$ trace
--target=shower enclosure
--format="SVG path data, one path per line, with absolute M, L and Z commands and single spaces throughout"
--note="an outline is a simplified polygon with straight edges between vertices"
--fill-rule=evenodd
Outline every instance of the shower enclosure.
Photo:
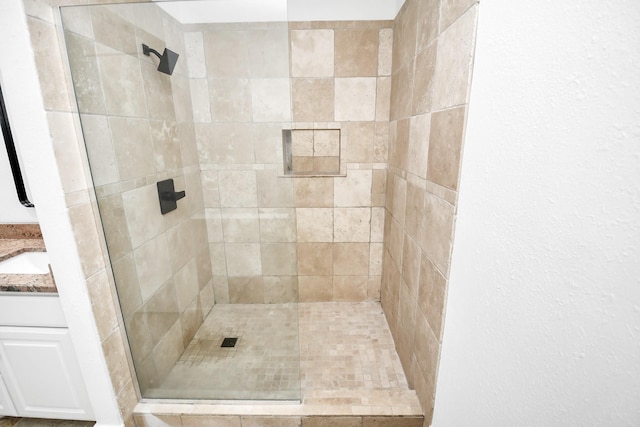
M 65 40 L 95 191 L 132 359 L 142 398 L 226 400 L 301 400 L 301 386 L 321 390 L 380 391 L 406 384 L 384 323 L 379 305 L 362 308 L 362 323 L 349 323 L 347 316 L 355 307 L 298 307 L 298 303 L 379 301 L 382 267 L 387 147 L 390 134 L 402 135 L 390 126 L 392 21 L 314 22 L 288 19 L 288 1 L 216 0 L 61 7 Z M 321 341 L 327 330 L 339 338 L 329 346 Z
M 293 181 L 282 173 L 282 129 L 291 129 L 287 4 L 283 0 L 260 22 L 243 23 L 229 22 L 229 10 L 209 9 L 213 20 L 190 8 L 201 7 L 203 2 L 187 2 L 78 6 L 61 8 L 68 54 L 89 161 L 130 350 L 143 398 L 299 400 L 300 396 L 295 225 Z

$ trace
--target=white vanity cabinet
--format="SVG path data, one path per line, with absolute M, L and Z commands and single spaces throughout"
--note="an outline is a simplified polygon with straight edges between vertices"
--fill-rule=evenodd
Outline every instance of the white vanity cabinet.
M 0 295 L 0 415 L 14 415 L 33 418 L 50 418 L 84 420 L 92 420 L 92 412 L 68 329 L 64 325 L 64 317 L 57 297 L 53 296 L 22 295 L 10 296 Z M 8 312 L 14 312 L 9 319 Z
M 17 414 L 2 378 L 0 374 L 0 416 L 16 416 Z

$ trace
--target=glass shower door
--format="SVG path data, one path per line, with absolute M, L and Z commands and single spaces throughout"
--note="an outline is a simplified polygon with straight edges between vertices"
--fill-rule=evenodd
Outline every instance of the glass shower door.
M 283 175 L 282 130 L 291 126 L 288 25 L 285 0 L 268 12 L 255 9 L 255 22 L 241 2 L 172 2 L 61 7 L 66 45 L 92 176 L 132 359 L 143 398 L 227 400 L 232 399 L 300 400 L 300 388 L 297 302 L 298 296 L 295 207 L 292 180 Z

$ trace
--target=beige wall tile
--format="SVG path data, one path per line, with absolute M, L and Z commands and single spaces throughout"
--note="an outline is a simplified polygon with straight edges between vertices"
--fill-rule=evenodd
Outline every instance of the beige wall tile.
M 196 123 L 195 128 L 195 133 L 200 161 L 203 164 L 211 163 L 234 164 L 238 163 L 243 164 L 249 164 L 254 163 L 255 159 L 253 149 L 253 138 L 252 129 L 245 124 L 232 123 L 206 124 Z
M 443 0 L 441 5 L 440 26 L 440 31 L 443 31 L 450 25 L 467 11 L 471 7 L 478 1 L 476 0 Z
M 438 268 L 442 272 L 448 273 L 452 241 L 451 241 L 454 219 L 454 207 L 448 203 L 437 197 L 427 193 L 425 199 L 425 226 L 422 238 L 422 249 Z
M 209 251 L 208 244 L 204 250 L 200 250 L 196 255 L 197 271 L 199 288 L 201 291 L 208 285 L 209 285 L 212 277 L 211 262 L 211 257 Z
M 221 202 L 222 206 L 229 207 L 257 207 L 257 196 L 256 175 L 254 171 L 219 171 L 218 176 Z
M 213 281 L 213 286 L 215 298 L 216 303 L 221 304 L 227 304 L 230 302 L 229 297 L 229 289 L 228 278 L 225 276 L 214 276 Z
M 417 18 L 417 42 L 416 51 L 417 53 L 421 52 L 436 38 L 443 27 L 439 27 L 438 23 L 441 9 L 439 0 L 423 0 L 417 2 L 416 8 Z
M 329 29 L 322 29 L 320 30 L 294 30 L 290 32 L 291 46 L 291 69 L 293 77 L 334 77 L 334 31 Z
M 452 190 L 457 190 L 459 175 L 461 154 L 463 141 L 465 116 L 466 108 L 463 107 L 453 109 L 444 111 L 433 114 L 431 120 L 431 129 L 429 151 L 429 167 L 427 175 L 427 179 Z
M 258 276 L 262 274 L 262 268 L 260 244 L 254 243 L 226 243 L 225 248 L 227 267 L 227 273 L 229 277 L 241 277 Z
M 334 121 L 334 104 L 335 90 L 333 78 L 295 78 L 291 80 L 292 84 L 293 120 L 297 122 L 308 121 Z
M 416 317 L 415 340 L 415 350 L 416 360 L 419 367 L 424 376 L 434 375 L 437 371 L 439 352 L 439 347 L 438 340 L 430 329 L 426 320 L 419 309 Z
M 431 118 L 430 114 L 423 114 L 425 115 L 413 116 L 410 120 L 410 128 L 409 143 L 407 161 L 408 171 L 421 178 L 426 178 L 430 142 L 429 137 Z
M 194 337 L 199 328 L 203 322 L 202 311 L 199 298 L 195 297 L 182 313 L 180 320 L 181 326 L 182 328 L 183 344 L 186 348 Z
M 371 121 L 375 120 L 376 96 L 376 78 L 372 77 L 357 77 L 353 78 L 335 78 L 335 121 Z
M 164 226 L 163 219 L 158 204 L 158 192 L 155 184 L 142 187 L 126 192 L 122 193 L 122 199 L 128 225 L 131 241 L 133 248 L 137 248 L 144 243 L 157 236 L 164 231 Z
M 445 306 L 444 306 L 446 298 L 447 282 L 445 278 L 438 270 L 434 264 L 423 254 L 421 258 L 420 282 L 418 300 L 419 306 L 436 338 L 440 341 L 442 334 L 442 324 Z
M 386 170 L 372 170 L 372 197 L 371 195 L 372 202 L 372 206 L 379 206 L 383 207 L 385 205 L 386 183 Z
M 189 79 L 191 101 L 192 103 L 193 119 L 195 122 L 206 123 L 212 122 L 211 107 L 211 97 L 209 91 L 209 87 L 208 80 L 204 78 L 198 79 Z
M 333 276 L 299 276 L 298 280 L 299 284 L 299 302 L 324 302 L 333 300 Z
M 353 77 L 376 76 L 378 65 L 378 30 L 340 29 L 335 31 L 335 75 L 338 77 Z
M 145 99 L 145 92 L 139 89 L 145 86 L 144 85 L 139 61 L 131 56 L 112 50 L 104 48 L 105 52 L 98 52 L 98 57 L 107 113 L 114 116 L 139 117 L 147 117 L 147 107 Z
M 407 236 L 405 236 L 403 249 L 402 266 L 402 276 L 408 287 L 414 299 L 417 298 L 422 253 L 418 244 L 414 242 L 414 240 Z
M 334 129 L 317 129 L 313 131 L 313 153 L 314 157 L 333 157 L 340 156 L 340 130 Z
M 109 368 L 109 372 L 114 390 L 120 391 L 131 379 L 131 375 L 125 354 L 125 350 L 122 336 L 119 327 L 110 334 L 102 343 L 103 349 Z
M 295 209 L 291 208 L 259 208 L 260 230 L 260 242 L 296 242 L 296 216 Z
M 371 222 L 371 231 L 370 242 L 383 242 L 384 234 L 385 210 L 383 207 L 372 207 Z
M 297 266 L 296 243 L 264 243 L 261 245 L 262 261 L 262 271 L 264 275 L 271 276 L 293 276 L 297 274 Z
M 333 224 L 334 220 L 333 209 L 329 208 L 296 208 L 297 224 L 297 234 L 298 242 L 333 242 Z
M 141 325 L 142 327 L 139 334 L 145 333 L 144 326 L 147 328 L 151 341 L 151 348 L 153 348 L 164 335 L 170 330 L 180 317 L 178 309 L 178 303 L 176 300 L 176 292 L 172 282 L 170 280 L 155 293 L 142 309 L 145 317 L 145 323 Z
M 333 253 L 334 243 L 297 243 L 298 274 L 302 276 L 330 276 L 334 274 L 333 265 Z
M 133 254 L 127 254 L 127 255 L 112 263 L 115 282 L 118 294 L 118 298 L 120 305 L 123 317 L 128 317 L 142 305 L 142 300 L 135 263 L 134 264 Z
M 415 297 L 408 288 L 407 285 L 403 279 L 400 288 L 397 325 L 396 331 L 394 335 L 397 351 L 407 377 L 412 378 L 411 367 L 411 363 L 414 346 L 414 337 L 416 313 L 416 309 L 417 305 Z M 410 388 L 413 385 L 409 383 Z
M 369 276 L 367 284 L 367 301 L 375 301 L 380 302 L 381 298 L 381 276 Z
M 155 64 L 141 62 L 139 65 L 142 75 L 145 98 L 147 103 L 148 117 L 152 119 L 167 120 L 175 120 L 175 116 L 174 103 L 170 76 L 166 74 L 158 72 Z
M 371 206 L 372 170 L 349 170 L 346 177 L 336 177 L 334 183 L 334 205 L 337 207 L 366 207 Z
M 424 206 L 425 190 L 411 182 L 407 182 L 407 190 L 405 216 L 405 228 L 408 234 L 415 240 L 419 240 L 424 228 Z
M 229 277 L 229 302 L 233 304 L 260 304 L 264 303 L 264 285 L 262 276 L 254 276 L 250 277 Z
M 334 242 L 370 242 L 370 232 L 371 208 L 335 208 L 334 213 Z
M 226 256 L 225 245 L 221 243 L 216 243 L 211 245 L 210 243 L 209 248 L 211 256 L 211 264 L 212 272 L 213 276 L 227 276 Z
M 336 175 L 340 173 L 340 158 L 337 156 L 333 157 L 313 157 L 313 172 L 322 175 Z
M 202 32 L 184 32 L 185 55 L 188 67 L 188 75 L 190 79 L 203 79 L 207 77 L 204 49 L 204 40 Z
M 194 244 L 198 235 L 197 229 L 198 223 L 194 220 L 186 220 L 167 230 L 166 239 L 171 260 L 171 265 L 174 272 L 176 272 L 182 268 L 186 262 L 195 256 L 196 247 Z
M 334 193 L 334 178 L 327 178 L 316 177 L 312 178 L 297 178 L 294 180 L 295 200 L 296 207 L 333 207 Z
M 107 276 L 107 270 L 101 270 L 98 273 L 87 279 L 87 287 L 92 304 L 92 308 L 101 340 L 104 340 L 112 331 L 118 327 L 118 321 L 115 308 L 115 304 L 111 288 L 111 284 Z
M 68 211 L 74 234 L 81 263 L 85 277 L 90 276 L 105 266 L 97 225 L 95 221 L 94 212 L 93 208 L 91 204 L 82 204 L 68 209 Z
M 376 110 L 375 121 L 387 121 L 390 119 L 391 97 L 391 89 L 392 77 L 379 77 L 377 80 Z
M 178 312 L 166 312 L 156 311 L 155 313 L 162 317 L 167 317 L 170 315 L 174 321 L 173 325 L 164 336 L 160 340 L 158 344 L 154 349 L 152 355 L 158 372 L 159 378 L 163 378 L 175 364 L 184 349 L 183 344 L 182 329 L 179 322 L 175 322 L 178 316 Z M 149 326 L 154 325 L 154 322 L 158 321 L 159 317 L 149 319 Z
M 108 121 L 106 116 L 87 114 L 88 115 L 81 115 L 82 131 L 84 137 L 87 154 L 91 167 L 91 174 L 94 185 L 97 187 L 119 181 L 119 173 L 114 150 L 109 129 Z
M 375 127 L 374 152 L 374 156 L 373 160 L 377 163 L 386 163 L 388 159 L 389 139 L 389 134 L 390 124 L 387 122 L 376 122 Z
M 153 120 L 149 122 L 151 136 L 153 144 L 156 163 L 156 171 L 159 173 L 172 171 L 176 171 L 182 168 L 181 146 L 177 136 L 177 126 L 175 120 L 168 121 L 160 120 Z
M 389 238 L 385 240 L 385 244 L 388 249 L 390 255 L 397 266 L 402 266 L 402 257 L 404 234 L 401 226 L 395 219 L 390 219 L 390 229 Z
M 134 251 L 134 257 L 143 301 L 148 300 L 156 291 L 160 287 L 172 277 L 171 264 L 166 236 L 162 233 L 161 235 L 149 241 Z
M 183 415 L 182 417 L 183 427 L 241 427 L 240 416 L 213 416 L 209 415 L 203 416 L 189 416 Z
M 415 77 L 413 91 L 413 115 L 429 112 L 431 111 L 433 94 L 434 76 L 436 64 L 437 47 L 437 43 L 432 43 L 416 57 L 415 68 Z
M 343 136 L 344 143 L 343 152 L 345 161 L 355 163 L 373 163 L 374 158 L 375 122 L 349 122 L 344 125 Z
M 370 243 L 369 270 L 369 276 L 382 276 L 382 267 L 383 247 L 383 243 Z
M 333 274 L 336 276 L 367 276 L 369 272 L 369 265 L 370 249 L 368 243 L 335 243 L 333 250 Z
M 132 248 L 127 221 L 121 195 L 117 194 L 110 197 L 102 198 L 98 201 L 98 205 L 102 214 L 102 224 L 109 253 L 112 260 L 116 260 L 126 254 L 130 252 Z
M 362 417 L 348 417 L 319 416 L 315 417 L 302 417 L 302 427 L 362 427 Z
M 392 75 L 390 101 L 390 116 L 391 120 L 403 119 L 409 117 L 412 112 L 412 97 L 414 82 L 414 61 L 412 58 L 408 63 Z
M 281 165 L 283 160 L 282 133 L 282 125 L 277 123 L 255 123 L 250 126 L 253 132 L 255 159 L 255 163 L 268 163 Z
M 433 413 L 435 389 L 435 384 L 431 384 L 431 383 L 418 367 L 415 354 L 412 361 L 413 370 L 412 368 L 413 380 L 413 384 L 425 417 L 425 423 L 431 424 Z
M 257 193 L 258 206 L 263 207 L 282 208 L 295 206 L 293 188 L 294 184 L 292 179 L 279 177 L 278 171 L 274 169 L 267 169 L 265 170 L 256 171 Z
M 314 171 L 314 158 L 311 156 L 293 156 L 292 161 L 292 169 L 295 174 L 312 174 Z
M 228 78 L 240 78 L 249 76 L 249 63 L 247 45 L 246 33 L 242 31 L 208 31 L 204 33 L 204 45 L 207 73 L 209 78 L 213 77 Z
M 109 117 L 109 123 L 113 144 L 118 165 L 120 179 L 123 180 L 146 176 L 156 173 L 155 161 L 151 136 L 149 129 L 149 124 L 147 120 L 116 117 Z
M 137 54 L 136 37 L 136 28 L 133 24 L 117 14 L 103 7 L 90 9 L 93 32 L 96 41 L 121 52 L 133 55 Z M 162 49 L 158 47 L 155 49 Z
M 264 303 L 268 304 L 287 303 L 294 303 L 298 301 L 298 276 L 264 276 Z
M 367 298 L 367 290 L 368 276 L 334 276 L 334 301 L 365 301 Z
M 393 29 L 389 28 L 379 30 L 378 64 L 378 75 L 383 76 L 390 76 L 392 71 L 392 60 L 393 38 Z
M 298 157 L 313 157 L 313 130 L 292 130 L 291 135 L 291 145 L 292 155 Z
M 248 48 L 250 75 L 253 77 L 267 77 L 274 78 L 278 77 L 285 78 L 289 77 L 289 41 L 287 23 L 281 23 L 278 28 L 262 30 L 247 31 Z
M 199 293 L 199 289 L 197 277 L 197 269 L 195 259 L 192 259 L 179 271 L 174 275 L 174 283 L 176 291 L 176 298 L 178 305 L 179 312 L 184 312 L 187 308 L 198 295 Z
M 392 199 L 387 202 L 391 202 L 391 207 L 390 212 L 397 222 L 398 221 L 401 226 L 404 225 L 406 203 L 407 185 L 407 181 L 398 175 L 394 175 L 393 182 L 392 181 L 393 189 L 393 195 Z
M 221 207 L 220 202 L 220 196 L 218 184 L 218 175 L 217 171 L 213 170 L 205 170 L 201 172 L 202 185 L 203 193 L 203 199 L 205 208 L 216 208 Z
M 471 70 L 475 45 L 475 36 L 477 20 L 477 7 L 473 7 L 438 37 L 438 58 L 434 78 L 433 108 L 438 110 L 467 103 L 470 83 Z M 450 72 L 457 69 L 455 73 Z
M 208 79 L 208 87 L 210 95 L 211 120 L 214 122 L 249 122 L 252 118 L 252 95 L 250 83 L 248 79 L 217 79 Z
M 85 113 L 102 114 L 106 113 L 105 101 L 101 83 L 96 51 L 94 42 L 70 32 L 65 32 L 65 42 L 75 89 L 76 99 L 78 106 L 78 110 Z
M 414 58 L 416 50 L 417 23 L 418 17 L 416 11 L 418 1 L 407 1 L 398 14 L 394 22 L 393 35 L 393 74 L 410 60 Z
M 59 170 L 60 179 L 65 193 L 70 193 L 83 190 L 87 188 L 87 182 L 90 180 L 88 167 L 85 167 L 84 150 L 81 148 L 82 142 L 78 140 L 78 136 L 81 132 L 80 124 L 76 116 L 70 113 L 47 112 L 47 119 L 54 150 Z
M 31 39 L 31 43 L 38 73 L 43 100 L 45 108 L 49 110 L 62 111 L 73 111 L 69 88 L 62 82 L 66 82 L 64 69 L 61 60 L 61 54 L 55 27 L 38 19 L 27 17 L 27 22 Z
M 255 79 L 251 79 L 251 93 L 253 117 L 253 122 L 282 122 L 291 121 L 291 108 L 290 85 L 289 79 L 283 78 Z

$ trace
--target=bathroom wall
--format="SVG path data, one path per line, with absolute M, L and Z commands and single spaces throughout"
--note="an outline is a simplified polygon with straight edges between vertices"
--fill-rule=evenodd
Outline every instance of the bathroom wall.
M 416 389 L 426 416 L 425 426 L 431 421 L 444 313 L 455 217 L 461 154 L 474 48 L 477 8 L 476 1 L 427 1 L 407 0 L 394 23 L 393 68 L 391 91 L 391 118 L 384 235 L 384 252 L 382 290 L 382 304 L 395 341 L 398 352 L 411 387 Z
M 202 175 L 216 298 L 217 303 L 272 303 L 302 301 L 349 301 L 378 300 L 381 271 L 385 165 L 387 155 L 392 34 L 390 21 L 221 24 L 193 25 L 186 36 L 195 125 Z M 283 175 L 282 129 L 341 129 L 341 176 L 288 177 Z
M 433 426 L 640 426 L 640 238 L 640 91 L 629 89 L 639 87 L 640 3 L 634 0 L 616 2 L 615 7 L 602 1 L 526 3 L 501 0 L 481 3 L 476 57 L 460 188 L 459 209 L 451 269 L 444 336 L 433 421 Z
M 180 54 L 185 52 L 181 25 L 154 4 L 80 7 L 62 10 L 66 42 L 97 199 L 132 355 L 142 392 L 159 385 L 190 341 L 214 304 L 209 250 L 207 244 L 199 166 L 197 161 L 186 60 L 181 57 L 171 77 L 156 70 L 158 58 L 145 56 L 141 50 L 142 42 L 162 53 L 165 46 Z M 164 215 L 160 213 L 156 182 L 173 177 L 177 190 L 185 190 L 187 196 L 178 202 L 178 209 Z

